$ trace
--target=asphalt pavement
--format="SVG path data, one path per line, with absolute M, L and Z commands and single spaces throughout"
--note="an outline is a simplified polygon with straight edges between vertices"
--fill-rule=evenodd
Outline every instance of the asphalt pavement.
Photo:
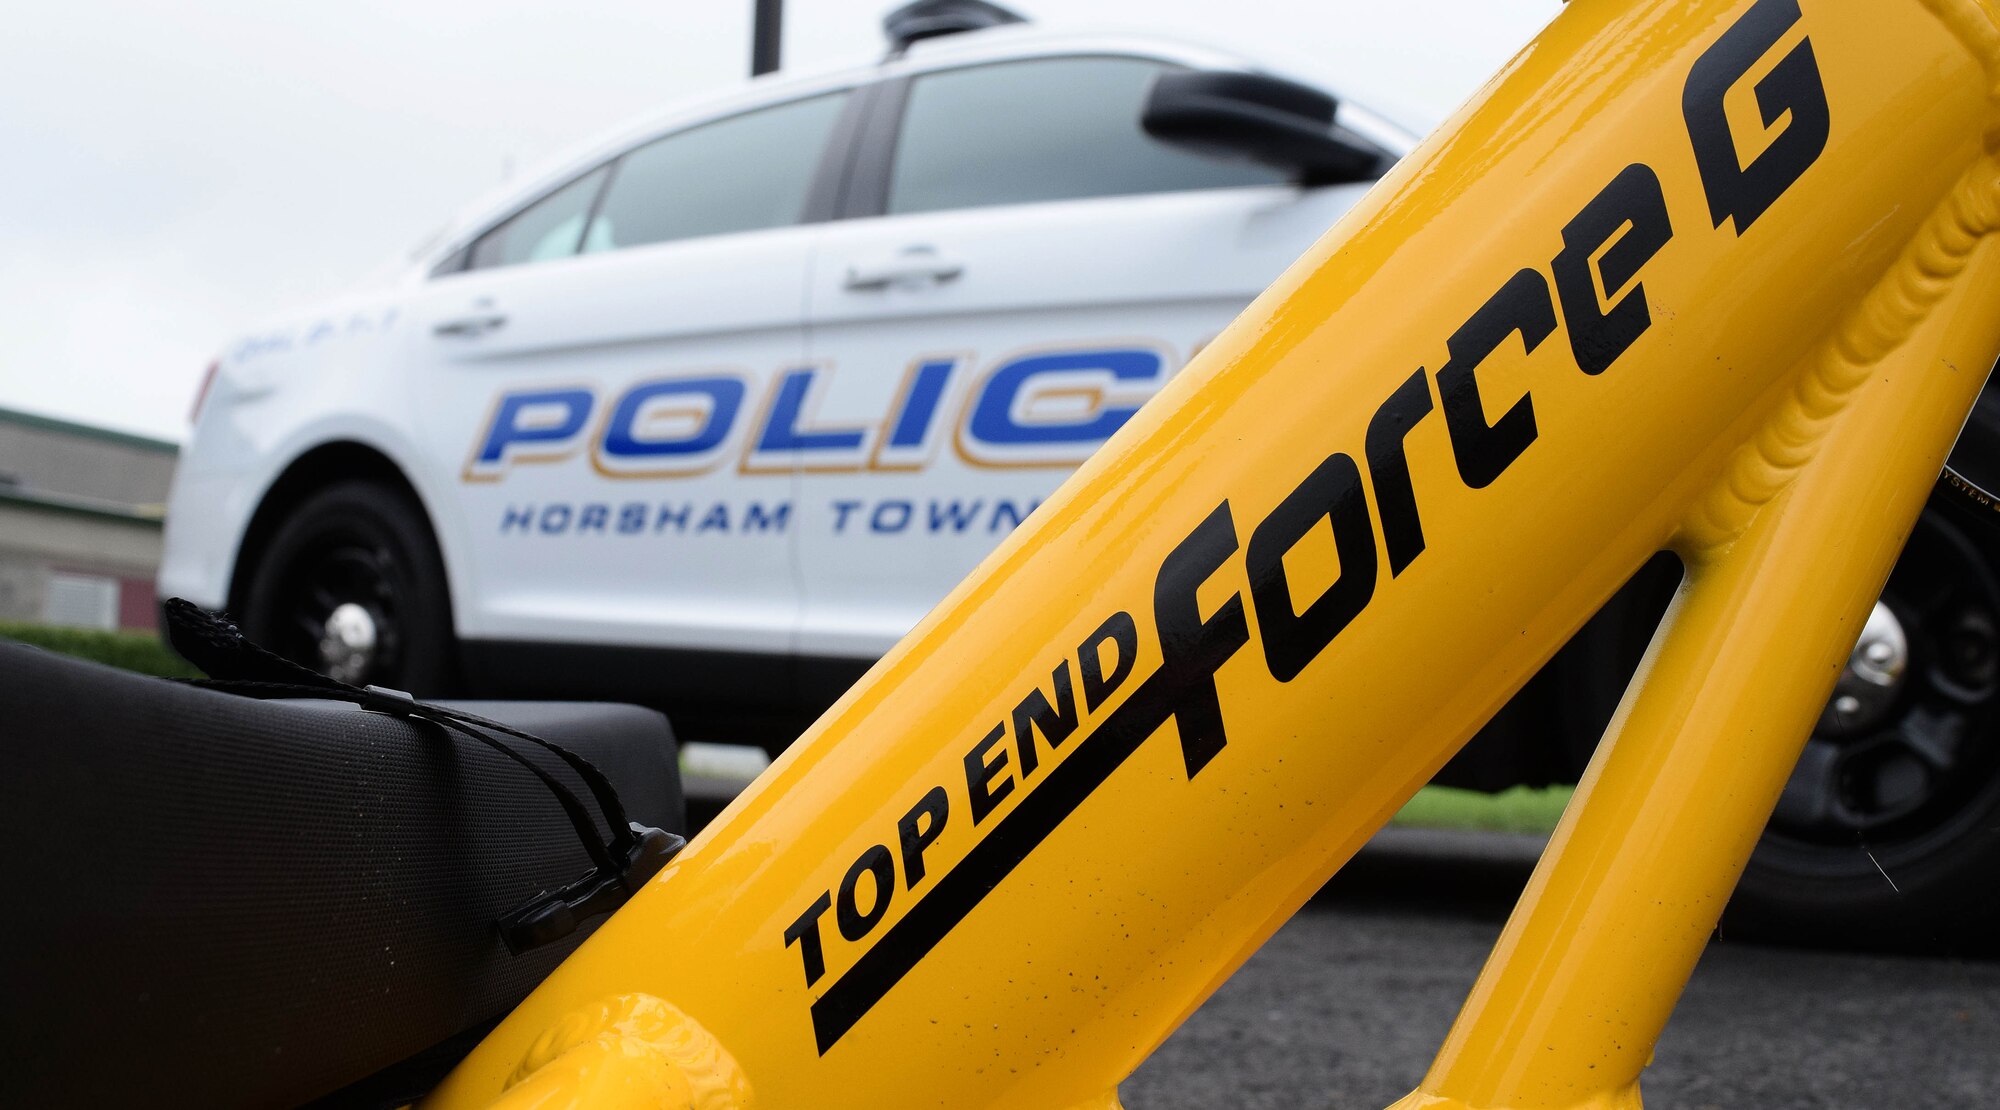
M 1532 866 L 1537 844 L 1523 838 L 1389 829 L 1216 993 L 1120 1090 L 1128 1110 L 1383 1108 L 1416 1086 L 1469 988 Z M 1724 942 L 1710 945 L 1641 1085 L 1648 1110 L 1884 1110 L 2000 1107 L 2000 964 L 1770 948 Z

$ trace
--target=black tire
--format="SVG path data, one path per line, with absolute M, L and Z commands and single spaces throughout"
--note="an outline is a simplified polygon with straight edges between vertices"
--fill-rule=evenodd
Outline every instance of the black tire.
M 380 685 L 428 697 L 455 692 L 456 650 L 446 574 L 424 511 L 407 492 L 375 481 L 353 480 L 333 484 L 309 494 L 282 519 L 248 570 L 240 617 L 244 632 L 254 641 L 292 661 L 356 684 Z M 343 606 L 359 607 L 373 623 L 375 648 L 357 664 L 352 653 L 331 664 L 321 645 L 329 616 Z
M 1723 935 L 1780 942 L 1973 954 L 1994 950 L 2000 931 L 2000 590 L 1992 572 L 1993 556 L 1935 504 L 1918 523 L 1881 599 L 1906 636 L 1909 663 L 1891 701 L 1854 722 L 1823 716 L 1723 918 Z

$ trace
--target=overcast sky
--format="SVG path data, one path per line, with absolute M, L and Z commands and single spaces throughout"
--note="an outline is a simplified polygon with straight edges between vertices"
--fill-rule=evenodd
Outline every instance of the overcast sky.
M 235 333 L 271 313 L 348 288 L 390 268 L 466 202 L 572 144 L 671 102 L 739 85 L 747 76 L 750 0 L 557 4 L 507 0 L 195 0 L 70 0 L 12 6 L 0 54 L 0 405 L 179 439 L 200 372 Z M 1050 27 L 1142 29 L 1236 47 L 1292 69 L 1321 74 L 1343 92 L 1416 124 L 1442 118 L 1561 7 L 1555 0 L 1021 0 L 1011 5 Z M 788 0 L 784 45 L 787 70 L 863 64 L 879 57 L 881 0 Z

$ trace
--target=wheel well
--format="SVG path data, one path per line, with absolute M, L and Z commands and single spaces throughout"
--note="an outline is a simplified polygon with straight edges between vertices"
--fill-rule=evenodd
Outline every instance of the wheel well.
M 290 511 L 308 496 L 338 481 L 360 479 L 376 481 L 406 494 L 421 508 L 422 502 L 415 489 L 397 465 L 385 455 L 370 446 L 350 441 L 337 441 L 317 446 L 294 460 L 272 484 L 251 519 L 239 548 L 230 579 L 228 605 L 231 612 L 243 612 L 250 568 L 256 565 L 269 541 Z

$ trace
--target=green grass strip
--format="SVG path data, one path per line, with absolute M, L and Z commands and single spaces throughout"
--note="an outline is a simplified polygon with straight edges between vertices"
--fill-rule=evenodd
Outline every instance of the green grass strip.
M 1392 821 L 1399 825 L 1433 828 L 1543 834 L 1552 832 L 1574 791 L 1570 786 L 1530 787 L 1518 786 L 1496 794 L 1439 786 L 1428 786 L 1420 790 Z
M 151 633 L 123 631 L 114 632 L 58 627 L 0 620 L 0 637 L 30 644 L 58 653 L 148 675 L 182 678 L 201 677 L 199 672 L 183 660 Z

